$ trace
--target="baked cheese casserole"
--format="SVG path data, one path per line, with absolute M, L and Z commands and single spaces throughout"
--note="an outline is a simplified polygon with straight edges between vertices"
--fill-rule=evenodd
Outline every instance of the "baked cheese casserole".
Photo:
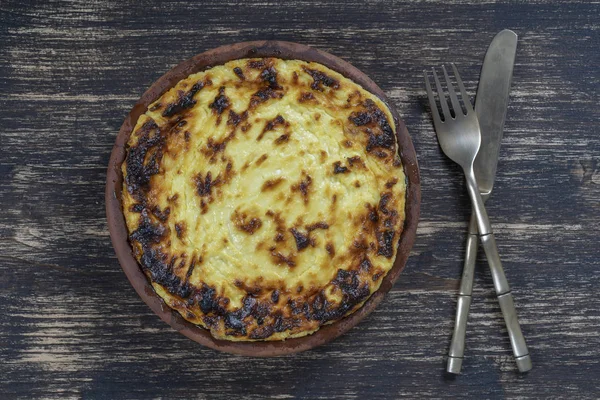
M 321 64 L 272 58 L 235 60 L 186 77 L 155 101 L 139 119 L 128 142 L 126 159 L 122 167 L 124 182 L 122 204 L 133 252 L 153 287 L 169 307 L 179 312 L 186 320 L 210 330 L 213 337 L 235 341 L 276 340 L 304 336 L 357 310 L 380 286 L 383 278 L 392 268 L 404 222 L 406 182 L 398 152 L 393 117 L 384 103 L 359 85 Z

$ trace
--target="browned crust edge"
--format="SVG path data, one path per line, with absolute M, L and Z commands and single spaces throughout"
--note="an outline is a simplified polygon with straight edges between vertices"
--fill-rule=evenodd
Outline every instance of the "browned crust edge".
M 405 265 L 415 239 L 420 209 L 420 178 L 416 154 L 406 127 L 380 88 L 363 73 L 348 63 L 328 53 L 297 43 L 277 41 L 255 41 L 228 45 L 207 51 L 179 64 L 161 77 L 142 95 L 123 122 L 111 154 L 107 175 L 105 197 L 108 225 L 112 243 L 121 266 L 135 290 L 151 309 L 162 319 L 178 331 L 196 342 L 217 350 L 248 356 L 276 356 L 304 351 L 326 343 L 341 335 L 357 324 L 376 307 L 391 288 Z M 121 205 L 122 176 L 121 167 L 126 155 L 125 146 L 140 115 L 144 113 L 149 105 L 181 80 L 192 74 L 235 59 L 253 57 L 273 57 L 317 62 L 347 77 L 378 97 L 386 104 L 394 117 L 400 157 L 402 161 L 407 182 L 404 228 L 398 243 L 398 252 L 392 268 L 384 278 L 380 287 L 365 303 L 360 309 L 348 316 L 329 325 L 323 326 L 312 335 L 280 341 L 256 342 L 236 342 L 215 339 L 209 331 L 187 321 L 176 311 L 167 306 L 155 292 L 133 256 Z

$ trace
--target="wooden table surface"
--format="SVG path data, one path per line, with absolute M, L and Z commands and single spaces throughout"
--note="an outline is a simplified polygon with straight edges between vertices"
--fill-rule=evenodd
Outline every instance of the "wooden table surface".
M 375 399 L 471 396 L 475 398 L 600 398 L 600 124 L 600 4 L 589 2 L 414 1 L 402 2 L 364 0 L 263 2 L 248 5 L 226 0 L 197 3 L 185 1 L 43 1 L 27 4 L 21 1 L 3 0 L 0 4 L 0 304 L 0 399 L 25 398 Z M 142 92 L 163 73 L 184 59 L 221 44 L 262 39 L 297 41 L 338 55 L 371 76 L 389 96 L 408 125 L 418 154 L 422 180 L 422 213 L 416 242 L 404 273 L 378 309 L 349 333 L 327 345 L 298 355 L 267 359 L 248 358 L 214 352 L 178 334 L 151 312 L 130 286 L 115 257 L 108 234 L 103 199 L 107 161 L 122 120 Z M 494 34 L 506 27 L 518 32 L 519 44 L 495 192 L 488 205 L 508 279 L 513 287 L 521 325 L 533 358 L 534 369 L 524 376 L 517 373 L 488 270 L 480 255 L 468 330 L 463 375 L 454 378 L 443 373 L 452 329 L 470 206 L 460 170 L 440 152 L 427 110 L 422 68 L 456 61 L 469 91 L 474 95 L 484 54 Z

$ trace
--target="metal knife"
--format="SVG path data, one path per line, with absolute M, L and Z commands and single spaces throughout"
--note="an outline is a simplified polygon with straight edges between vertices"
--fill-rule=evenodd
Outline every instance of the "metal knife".
M 485 56 L 476 97 L 475 111 L 479 120 L 481 135 L 481 145 L 474 164 L 474 169 L 480 192 L 484 201 L 488 200 L 493 188 L 507 107 L 517 44 L 517 36 L 512 30 L 503 30 L 494 37 Z M 449 352 L 447 371 L 456 374 L 460 373 L 464 352 L 464 346 L 468 313 L 471 302 L 474 269 L 477 252 L 477 224 L 473 215 L 470 222 L 463 271 L 458 300 L 454 331 Z M 532 368 L 531 360 L 515 313 L 512 296 L 509 292 L 498 297 L 505 320 L 519 371 L 524 372 Z

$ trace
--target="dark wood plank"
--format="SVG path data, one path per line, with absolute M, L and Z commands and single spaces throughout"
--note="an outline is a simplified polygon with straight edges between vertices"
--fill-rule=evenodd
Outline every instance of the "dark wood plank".
M 232 1 L 185 2 L 75 1 L 22 2 L 9 0 L 0 3 L 0 257 L 0 392 L 3 398 L 147 398 L 151 397 L 356 399 L 360 398 L 547 397 L 599 398 L 600 394 L 600 305 L 598 272 L 600 225 L 599 51 L 600 4 L 586 1 L 487 2 L 465 1 L 301 1 L 242 4 Z M 276 39 L 302 42 L 336 54 L 369 74 L 389 95 L 405 119 L 419 156 L 423 186 L 422 215 L 418 238 L 405 272 L 381 306 L 359 326 L 329 345 L 297 355 L 265 360 L 216 353 L 181 337 L 149 311 L 129 285 L 114 256 L 106 227 L 103 198 L 105 171 L 114 138 L 127 111 L 154 79 L 182 60 L 219 45 L 254 39 Z M 520 41 L 495 193 L 488 205 L 535 369 L 523 377 L 516 372 L 502 318 L 483 259 L 479 260 L 463 376 L 454 378 L 443 374 L 453 321 L 469 207 L 460 171 L 440 153 L 427 109 L 422 78 L 423 67 L 456 61 L 469 91 L 474 94 L 484 53 L 493 35 L 505 27 L 517 31 Z

